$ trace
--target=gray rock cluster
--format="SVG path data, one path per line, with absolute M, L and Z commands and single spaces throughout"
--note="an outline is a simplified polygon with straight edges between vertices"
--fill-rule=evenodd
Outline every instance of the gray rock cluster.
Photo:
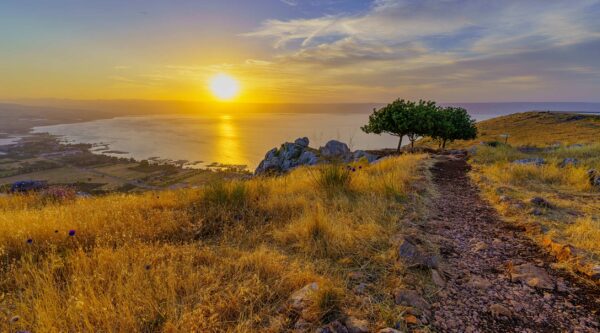
M 309 147 L 309 139 L 306 137 L 296 139 L 293 143 L 289 142 L 283 143 L 279 148 L 274 148 L 267 152 L 264 159 L 260 163 L 255 172 L 256 175 L 278 173 L 285 172 L 302 165 L 313 165 L 324 162 L 335 161 L 349 162 L 358 160 L 364 158 L 371 162 L 375 161 L 378 157 L 361 150 L 352 152 L 345 143 L 335 140 L 328 141 L 324 146 L 317 149 Z
M 545 159 L 541 158 L 525 158 L 527 159 L 522 159 L 516 160 L 512 162 L 513 164 L 524 165 L 533 165 L 540 166 L 546 163 Z
M 570 166 L 578 166 L 579 164 L 579 160 L 575 158 L 574 158 L 566 157 L 568 158 L 564 158 L 562 162 L 558 165 L 562 168 L 564 168 Z

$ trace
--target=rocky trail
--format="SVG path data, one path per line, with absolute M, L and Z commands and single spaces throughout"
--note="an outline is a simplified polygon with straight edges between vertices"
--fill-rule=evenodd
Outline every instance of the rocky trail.
M 555 260 L 525 236 L 519 227 L 501 220 L 494 209 L 481 198 L 477 189 L 471 182 L 468 176 L 469 166 L 464 159 L 453 156 L 441 156 L 431 170 L 439 194 L 432 207 L 438 211 L 425 228 L 433 234 L 442 257 L 441 271 L 444 278 L 430 308 L 431 314 L 431 324 L 436 331 L 445 332 L 600 332 L 600 289 L 552 267 Z

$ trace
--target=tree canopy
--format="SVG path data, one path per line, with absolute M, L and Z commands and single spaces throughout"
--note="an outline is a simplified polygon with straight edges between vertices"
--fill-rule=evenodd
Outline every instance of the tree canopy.
M 374 109 L 367 124 L 361 127 L 364 132 L 377 134 L 386 133 L 399 137 L 398 151 L 401 149 L 403 136 L 408 136 L 412 147 L 418 138 L 428 136 L 439 142 L 444 149 L 447 142 L 462 139 L 474 139 L 477 134 L 475 123 L 464 108 L 454 107 L 440 107 L 433 101 L 420 100 L 416 102 L 398 99 L 379 109 Z

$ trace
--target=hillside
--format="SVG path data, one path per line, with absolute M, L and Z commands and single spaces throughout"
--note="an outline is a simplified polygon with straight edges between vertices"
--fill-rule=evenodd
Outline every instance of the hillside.
M 600 260 L 600 188 L 594 185 L 590 170 L 600 170 L 600 116 L 530 112 L 502 117 L 482 122 L 478 125 L 481 133 L 480 141 L 492 142 L 501 133 L 509 134 L 508 144 L 478 145 L 471 159 L 474 171 L 471 176 L 482 189 L 484 194 L 507 220 L 524 225 L 536 240 L 550 248 L 572 264 L 577 261 L 570 254 L 585 258 L 583 270 L 591 274 L 598 273 L 592 270 Z M 465 147 L 472 143 L 459 143 Z
M 3 277 L 1 282 L 3 318 L 0 322 L 0 331 L 112 331 L 153 332 L 280 331 L 299 326 L 315 328 L 332 319 L 349 316 L 367 320 L 372 325 L 382 327 L 394 325 L 404 312 L 387 296 L 406 283 L 423 280 L 420 276 L 401 274 L 406 268 L 398 264 L 393 238 L 410 230 L 408 222 L 417 223 L 422 215 L 425 186 L 425 155 L 412 155 L 388 159 L 372 166 L 356 164 L 353 171 L 343 166 L 325 166 L 320 169 L 299 169 L 286 176 L 274 178 L 257 178 L 244 182 L 218 183 L 200 190 L 167 191 L 134 195 L 117 194 L 85 199 L 63 200 L 50 196 L 31 195 L 0 197 L 0 237 Z M 307 299 L 290 304 L 288 299 L 294 292 L 311 283 L 318 285 L 318 290 Z
M 201 188 L 77 198 L 47 191 L 36 194 L 0 196 L 1 316 L 0 331 L 261 332 L 329 332 L 380 333 L 450 331 L 597 331 L 600 309 L 599 268 L 600 248 L 600 189 L 590 181 L 588 169 L 600 169 L 600 128 L 597 117 L 526 112 L 479 123 L 482 136 L 476 141 L 454 145 L 468 147 L 471 153 L 433 154 L 402 154 L 369 164 L 365 159 L 351 164 L 324 164 L 313 167 L 301 167 L 278 177 L 255 177 L 245 180 L 214 181 Z M 496 136 L 509 133 L 509 144 L 498 143 Z

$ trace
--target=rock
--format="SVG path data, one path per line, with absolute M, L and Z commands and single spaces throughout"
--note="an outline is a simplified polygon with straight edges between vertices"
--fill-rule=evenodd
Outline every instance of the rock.
M 294 143 L 295 144 L 301 147 L 306 148 L 309 146 L 309 139 L 307 137 L 303 137 L 295 140 Z
M 432 269 L 431 272 L 431 276 L 432 280 L 437 287 L 444 288 L 446 284 L 446 282 L 445 280 L 437 269 Z
M 306 150 L 302 153 L 298 159 L 298 163 L 301 165 L 316 165 L 318 162 L 318 158 L 316 154 L 314 152 Z
M 512 318 L 513 317 L 513 313 L 509 309 L 502 305 L 498 303 L 494 304 L 489 307 L 489 311 L 492 315 L 496 317 L 503 316 L 508 318 Z
M 540 209 L 536 208 L 535 208 L 531 210 L 530 213 L 531 214 L 535 216 L 539 216 L 543 215 L 543 213 Z
M 348 331 L 348 333 L 366 333 L 370 332 L 370 331 L 368 327 L 368 321 L 355 318 L 356 317 L 348 317 L 344 322 L 345 325 Z
M 541 158 L 528 158 L 526 159 L 522 159 L 516 160 L 512 162 L 513 164 L 522 165 L 533 165 L 540 166 L 546 163 L 545 159 Z
M 539 207 L 548 208 L 553 208 L 553 206 L 550 202 L 545 199 L 541 197 L 535 197 L 530 200 L 531 204 L 532 204 Z
M 564 168 L 570 166 L 575 166 L 579 165 L 579 160 L 575 158 L 564 158 L 562 162 L 558 165 L 562 168 Z
M 358 150 L 353 153 L 353 160 L 357 161 L 361 159 L 361 158 L 365 158 L 369 163 L 375 162 L 373 161 L 377 160 L 377 156 L 374 155 L 366 152 L 362 150 Z
M 395 295 L 395 303 L 398 305 L 408 306 L 423 310 L 427 310 L 431 308 L 430 304 L 423 298 L 414 290 L 404 289 L 400 289 L 402 290 L 397 291 Z
M 331 323 L 330 323 L 329 327 L 332 333 L 349 333 L 349 331 L 346 327 L 346 326 L 342 324 L 339 320 L 336 320 Z
M 595 265 L 591 270 L 591 272 L 590 277 L 594 280 L 600 280 L 600 265 Z
M 310 297 L 319 288 L 317 283 L 313 282 L 304 286 L 304 287 L 296 291 L 291 295 L 289 300 L 290 302 L 290 306 L 296 311 L 300 312 L 307 307 L 312 301 Z
M 420 323 L 416 316 L 415 316 L 411 314 L 408 314 L 403 317 L 404 321 L 408 324 L 415 325 L 420 324 Z
M 439 258 L 437 255 L 426 253 L 421 247 L 416 239 L 412 237 L 408 236 L 404 236 L 398 251 L 399 256 L 404 262 L 410 266 L 415 266 L 429 268 L 439 268 Z
M 481 276 L 473 275 L 470 279 L 468 284 L 473 287 L 479 289 L 487 289 L 491 286 L 491 282 Z
M 300 331 L 305 331 L 311 327 L 311 325 L 309 322 L 302 318 L 299 318 L 294 325 L 294 329 Z
M 384 328 L 380 330 L 379 329 L 378 333 L 403 333 L 403 332 L 393 328 Z
M 485 242 L 481 241 L 475 244 L 473 248 L 473 251 L 476 252 L 487 249 L 488 247 L 488 246 Z
M 267 152 L 264 159 L 260 163 L 255 172 L 256 175 L 277 173 L 287 171 L 301 165 L 313 165 L 318 163 L 318 158 L 316 154 L 308 148 L 309 139 L 305 137 L 294 140 L 294 143 L 287 142 L 282 144 L 279 149 L 274 148 Z
M 367 284 L 365 283 L 359 283 L 354 289 L 354 291 L 358 294 L 364 294 L 366 290 L 367 286 Z
M 336 140 L 331 140 L 326 143 L 324 147 L 320 147 L 319 149 L 321 156 L 332 158 L 332 157 L 339 158 L 343 158 L 350 154 L 350 150 L 346 144 Z
M 511 274 L 511 282 L 523 282 L 532 287 L 540 289 L 553 290 L 555 285 L 546 271 L 542 268 L 535 266 L 530 263 L 519 265 L 513 267 Z
M 600 187 L 600 174 L 597 170 L 593 169 L 591 169 L 587 171 L 590 184 L 594 187 Z

